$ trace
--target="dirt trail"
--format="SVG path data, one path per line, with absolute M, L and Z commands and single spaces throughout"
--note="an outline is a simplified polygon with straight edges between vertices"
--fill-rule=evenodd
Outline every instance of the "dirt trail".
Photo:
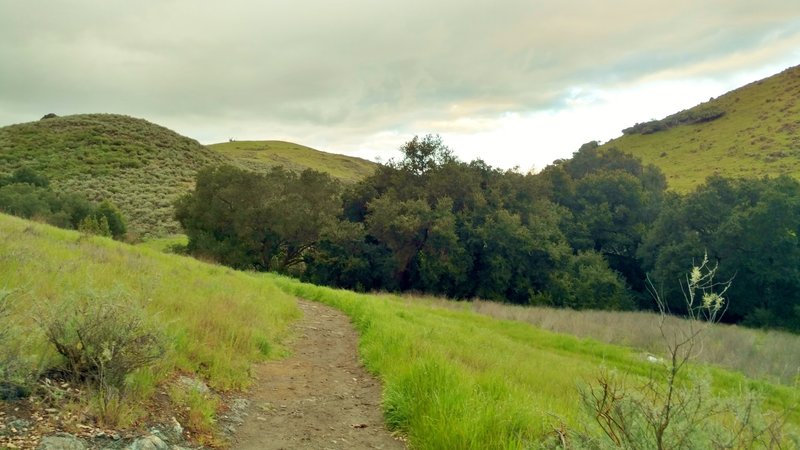
M 299 304 L 304 313 L 304 318 L 298 322 L 292 356 L 283 360 L 264 363 L 256 369 L 257 380 L 250 396 L 251 400 L 246 420 L 236 433 L 233 449 L 404 449 L 404 444 L 391 436 L 384 426 L 380 403 L 381 397 L 381 384 L 362 367 L 357 355 L 357 336 L 347 317 L 339 311 L 323 305 L 300 300 Z

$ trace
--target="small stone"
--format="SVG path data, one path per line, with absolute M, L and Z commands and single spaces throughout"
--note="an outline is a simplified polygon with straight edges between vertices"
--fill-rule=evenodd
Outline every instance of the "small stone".
M 87 448 L 85 443 L 80 439 L 72 435 L 65 433 L 59 433 L 57 434 L 43 437 L 37 449 L 38 450 L 86 450 Z
M 175 417 L 171 417 L 172 425 L 172 433 L 178 436 L 182 436 L 184 430 L 182 426 Z
M 190 390 L 194 390 L 202 394 L 206 394 L 210 392 L 210 390 L 206 384 L 203 381 L 185 376 L 180 376 L 177 381 L 181 384 L 190 389 Z
M 154 435 L 151 435 L 138 439 L 129 445 L 125 450 L 169 450 L 169 446 L 160 438 Z

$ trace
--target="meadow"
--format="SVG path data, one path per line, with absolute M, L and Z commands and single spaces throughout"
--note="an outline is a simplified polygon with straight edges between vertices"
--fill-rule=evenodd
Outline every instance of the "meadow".
M 499 320 L 469 311 L 459 311 L 397 296 L 360 294 L 306 284 L 284 277 L 265 275 L 288 293 L 334 306 L 348 314 L 361 335 L 361 355 L 368 369 L 377 374 L 385 383 L 384 408 L 388 425 L 407 434 L 413 448 L 510 449 L 553 445 L 559 430 L 570 429 L 597 433 L 591 416 L 582 409 L 579 387 L 592 383 L 603 369 L 625 375 L 630 383 L 647 378 L 654 367 L 640 351 L 541 329 L 519 321 Z M 691 366 L 689 376 L 709 379 L 716 396 L 737 398 L 750 391 L 762 394 L 769 409 L 788 412 L 788 421 L 795 426 L 800 424 L 800 411 L 793 409 L 800 401 L 798 388 L 753 380 L 739 374 L 713 367 Z
M 595 434 L 599 431 L 582 405 L 579 388 L 593 382 L 603 370 L 624 375 L 632 384 L 648 378 L 655 368 L 640 350 L 550 331 L 520 320 L 503 320 L 463 309 L 467 304 L 443 308 L 440 300 L 417 299 L 385 294 L 362 294 L 311 285 L 279 275 L 241 272 L 140 246 L 135 247 L 99 237 L 92 237 L 7 216 L 0 216 L 0 285 L 10 301 L 10 342 L 4 351 L 16 349 L 35 374 L 57 365 L 60 359 L 43 334 L 40 321 L 79 299 L 113 299 L 143 311 L 150 325 L 159 329 L 168 342 L 166 354 L 156 365 L 136 372 L 127 380 L 126 395 L 115 419 L 119 425 L 136 423 L 146 416 L 150 399 L 165 388 L 171 400 L 197 416 L 180 419 L 210 435 L 207 442 L 221 444 L 212 437 L 218 398 L 198 398 L 174 382 L 177 373 L 198 378 L 219 392 L 247 388 L 253 363 L 286 354 L 285 342 L 291 322 L 299 316 L 295 296 L 329 304 L 347 313 L 360 335 L 360 355 L 366 367 L 384 383 L 383 408 L 388 427 L 406 436 L 412 448 L 517 449 L 556 445 L 562 430 L 576 430 Z M 756 391 L 770 411 L 785 412 L 788 425 L 800 426 L 800 411 L 791 408 L 800 403 L 800 392 L 796 387 L 755 380 L 717 367 L 693 365 L 681 383 L 699 378 L 708 379 L 715 396 L 737 398 Z M 87 417 L 97 413 L 92 398 L 66 405 Z M 155 244 L 158 249 L 183 242 L 178 237 Z
M 630 348 L 648 354 L 664 356 L 664 341 L 659 329 L 659 315 L 653 312 L 639 311 L 609 311 L 564 309 L 533 306 L 523 306 L 476 300 L 458 302 L 427 297 L 409 297 L 410 301 L 427 303 L 439 307 L 473 312 L 502 320 L 512 320 L 528 323 L 539 329 L 566 334 Z M 749 377 L 790 386 L 800 383 L 800 335 L 777 330 L 762 330 L 721 323 L 709 324 L 700 339 L 702 348 L 697 354 L 696 361 L 740 372 Z M 676 316 L 668 316 L 664 325 L 668 333 L 688 329 L 691 325 L 685 320 Z

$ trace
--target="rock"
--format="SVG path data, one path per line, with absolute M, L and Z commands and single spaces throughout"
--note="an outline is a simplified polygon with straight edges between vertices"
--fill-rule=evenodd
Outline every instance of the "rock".
M 86 444 L 80 439 L 72 435 L 65 433 L 56 433 L 58 434 L 43 437 L 37 449 L 38 450 L 86 450 L 87 448 Z
M 210 390 L 206 384 L 202 381 L 197 379 L 186 376 L 180 376 L 177 381 L 189 389 L 196 391 L 202 394 L 206 394 L 210 392 Z
M 231 410 L 238 412 L 244 412 L 248 407 L 250 403 L 250 401 L 246 399 L 242 398 L 237 398 L 232 400 L 231 405 Z
M 178 436 L 182 436 L 183 434 L 184 429 L 175 417 L 171 417 L 172 425 L 172 432 Z
M 17 419 L 7 422 L 7 426 L 12 433 L 22 434 L 31 425 L 30 421 L 22 419 Z
M 154 435 L 149 435 L 136 440 L 127 447 L 126 446 L 126 450 L 169 450 L 169 446 L 160 438 Z

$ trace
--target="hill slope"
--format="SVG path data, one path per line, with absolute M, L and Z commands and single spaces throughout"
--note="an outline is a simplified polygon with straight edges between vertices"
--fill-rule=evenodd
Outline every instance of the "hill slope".
M 285 351 L 280 343 L 288 337 L 290 324 L 301 315 L 294 297 L 282 293 L 268 280 L 188 258 L 135 247 L 104 238 L 92 237 L 0 214 L 0 387 L 8 376 L 13 381 L 34 385 L 42 371 L 65 366 L 46 336 L 44 325 L 60 318 L 94 318 L 93 309 L 83 304 L 100 305 L 118 313 L 115 320 L 137 330 L 136 317 L 162 339 L 164 352 L 153 368 L 138 371 L 126 381 L 127 390 L 118 409 L 103 418 L 101 410 L 90 397 L 99 395 L 87 387 L 77 399 L 70 395 L 49 395 L 52 407 L 33 402 L 6 403 L 0 398 L 0 425 L 3 421 L 2 414 L 36 408 L 41 416 L 45 407 L 72 411 L 73 419 L 60 422 L 68 430 L 81 420 L 102 419 L 108 426 L 149 423 L 138 418 L 176 413 L 181 423 L 190 428 L 203 424 L 208 428 L 191 431 L 205 433 L 214 428 L 212 423 L 189 419 L 193 413 L 180 402 L 185 401 L 182 385 L 174 383 L 176 373 L 203 380 L 208 386 L 221 390 L 244 387 L 253 382 L 249 370 L 254 362 L 279 356 Z M 0 449 L 4 447 L 15 434 L 0 433 Z M 109 345 L 137 343 L 146 340 L 126 341 L 115 340 Z M 206 396 L 212 411 L 217 396 Z M 159 393 L 169 391 L 169 406 Z M 121 334 L 127 332 L 125 326 L 117 328 Z M 103 321 L 91 321 L 95 326 L 103 325 Z M 106 335 L 89 334 L 90 339 Z M 33 426 L 43 426 L 47 420 Z
M 752 83 L 690 109 L 661 120 L 635 126 L 625 130 L 625 135 L 604 144 L 603 148 L 614 147 L 642 158 L 643 162 L 655 164 L 664 171 L 671 189 L 684 192 L 703 182 L 707 176 L 717 173 L 724 176 L 737 177 L 755 177 L 784 174 L 800 178 L 800 66 L 795 66 L 771 77 Z
M 92 200 L 109 199 L 119 206 L 129 222 L 128 230 L 141 235 L 163 235 L 178 232 L 180 227 L 172 218 L 172 203 L 175 198 L 193 186 L 196 171 L 205 166 L 231 162 L 228 158 L 203 146 L 196 141 L 145 120 L 115 114 L 87 114 L 52 118 L 0 128 L 0 173 L 9 173 L 22 166 L 28 166 L 47 176 L 56 189 L 66 189 L 84 193 Z
M 356 182 L 373 173 L 377 167 L 376 163 L 359 158 L 324 152 L 298 144 L 282 141 L 266 140 L 268 141 L 234 141 L 226 143 L 211 144 L 208 147 L 237 162 L 241 167 L 259 172 L 266 171 L 275 166 L 281 165 L 291 170 L 300 171 L 308 168 L 328 173 L 335 178 L 348 182 Z

